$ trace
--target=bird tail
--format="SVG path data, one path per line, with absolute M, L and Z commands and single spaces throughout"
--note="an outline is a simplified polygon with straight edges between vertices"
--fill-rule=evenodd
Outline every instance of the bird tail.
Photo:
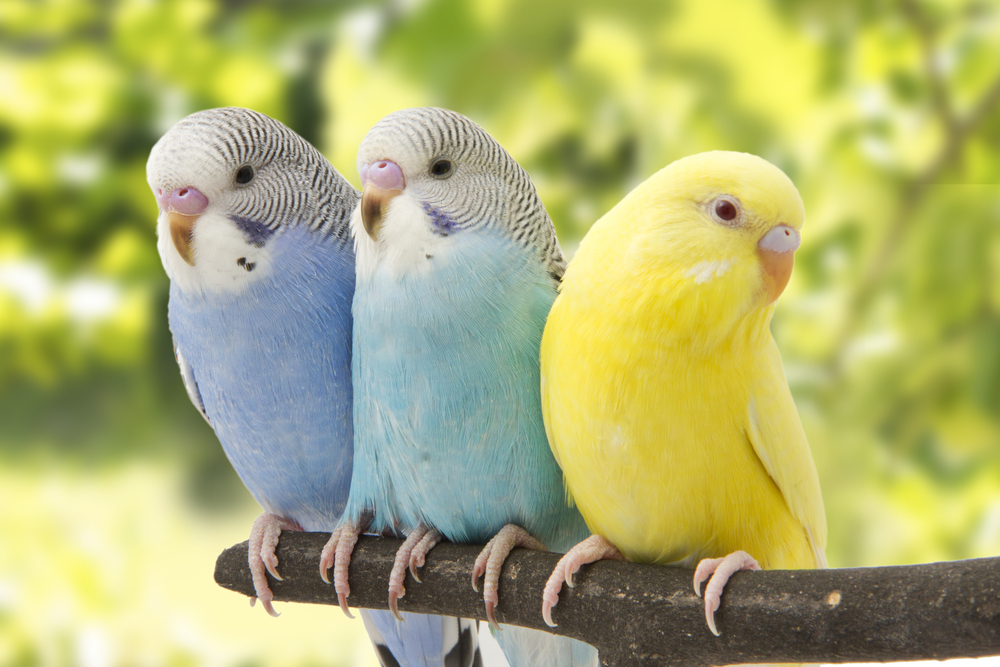
M 382 667 L 483 667 L 479 643 L 477 621 L 450 617 L 424 615 L 401 612 L 406 622 L 399 622 L 389 611 L 361 610 L 361 616 Z
M 533 667 L 542 665 L 556 667 L 598 667 L 598 654 L 595 648 L 581 641 L 551 634 L 547 632 L 507 625 L 500 625 L 501 630 L 494 635 L 511 667 Z

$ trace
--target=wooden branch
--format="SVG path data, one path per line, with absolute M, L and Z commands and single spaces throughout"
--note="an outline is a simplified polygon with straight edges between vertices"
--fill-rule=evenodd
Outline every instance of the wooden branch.
M 691 570 L 606 561 L 587 566 L 578 575 L 575 589 L 564 588 L 553 616 L 559 633 L 597 646 L 604 666 L 705 665 L 764 662 L 818 662 L 895 661 L 1000 655 L 1000 557 L 912 566 L 832 570 L 747 572 L 737 573 L 728 584 L 716 618 L 722 637 L 714 637 L 706 627 L 702 600 L 693 594 Z M 481 597 L 471 588 L 470 575 L 480 547 L 445 543 L 433 548 L 421 573 L 422 584 L 406 576 L 406 596 L 399 601 L 400 610 L 485 619 Z M 542 588 L 560 555 L 516 549 L 503 568 L 497 617 L 503 623 L 548 631 L 540 614 Z M 276 600 L 337 605 L 335 590 L 320 580 L 317 561 L 328 534 L 285 531 L 278 546 L 280 582 L 269 579 Z M 350 568 L 351 606 L 387 610 L 387 581 L 400 540 L 362 536 L 357 545 Z M 220 586 L 248 596 L 253 593 L 245 541 L 224 551 L 216 562 L 215 579 Z

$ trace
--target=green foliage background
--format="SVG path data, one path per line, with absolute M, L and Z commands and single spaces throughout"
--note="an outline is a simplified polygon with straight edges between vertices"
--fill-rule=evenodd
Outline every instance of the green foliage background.
M 829 555 L 832 566 L 878 565 L 1000 554 L 1000 8 L 984 0 L 745 0 L 616 0 L 405 0 L 377 3 L 244 0 L 82 1 L 0 0 L 0 665 L 373 664 L 359 628 L 326 609 L 290 608 L 275 622 L 214 587 L 209 575 L 217 552 L 246 536 L 255 508 L 184 392 L 170 350 L 165 308 L 167 283 L 155 249 L 155 203 L 144 181 L 150 147 L 174 122 L 199 108 L 249 106 L 281 119 L 315 144 L 357 185 L 354 154 L 367 129 L 386 113 L 407 106 L 437 104 L 468 114 L 499 139 L 533 176 L 569 253 L 590 225 L 632 187 L 677 157 L 714 148 L 755 152 L 784 168 L 802 191 L 808 217 L 793 279 L 772 324 L 822 477 L 831 533 Z

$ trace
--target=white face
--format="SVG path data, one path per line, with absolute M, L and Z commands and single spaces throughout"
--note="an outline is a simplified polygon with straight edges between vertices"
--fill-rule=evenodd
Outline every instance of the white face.
M 157 222 L 158 250 L 167 275 L 183 292 L 240 292 L 255 281 L 267 277 L 272 269 L 269 247 L 258 248 L 247 242 L 243 234 L 227 216 L 223 206 L 215 204 L 210 197 L 210 205 L 196 222 L 192 230 L 192 252 L 195 263 L 191 266 L 182 257 L 172 240 L 166 212 L 161 211 Z
M 234 218 L 234 211 L 246 208 L 246 202 L 259 194 L 259 180 L 268 174 L 269 165 L 261 166 L 252 154 L 240 161 L 226 156 L 224 137 L 212 136 L 203 127 L 182 121 L 165 135 L 153 148 L 147 167 L 147 180 L 161 207 L 157 223 L 158 248 L 167 276 L 184 292 L 239 292 L 254 282 L 268 276 L 272 268 L 268 246 L 258 247 L 252 242 L 253 236 L 242 231 Z M 207 199 L 207 205 L 191 224 L 189 248 L 179 245 L 171 233 L 170 214 L 170 194 L 191 187 Z M 241 167 L 249 167 L 253 176 L 247 183 L 237 182 L 237 173 Z
M 404 190 L 402 194 L 392 198 L 384 215 L 377 241 L 373 240 L 366 231 L 362 222 L 360 206 L 355 208 L 351 220 L 351 232 L 354 238 L 356 255 L 356 271 L 359 279 L 370 279 L 377 269 L 386 272 L 394 279 L 413 274 L 424 274 L 433 271 L 455 246 L 456 235 L 442 236 L 433 232 L 431 219 L 414 195 Z
M 147 179 L 160 208 L 158 223 L 158 247 L 164 267 L 175 287 L 189 292 L 239 292 L 272 275 L 282 260 L 275 241 L 293 227 L 317 233 L 314 238 L 346 240 L 348 216 L 357 199 L 357 193 L 319 152 L 285 125 L 258 112 L 237 108 L 218 108 L 195 113 L 176 124 L 152 149 L 147 166 Z

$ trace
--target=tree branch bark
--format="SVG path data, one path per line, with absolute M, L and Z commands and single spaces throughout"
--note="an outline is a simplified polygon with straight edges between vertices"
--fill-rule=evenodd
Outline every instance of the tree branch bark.
M 608 561 L 583 567 L 574 589 L 564 588 L 553 616 L 559 633 L 597 646 L 604 666 L 709 665 L 763 662 L 818 662 L 895 661 L 1000 655 L 1000 557 L 912 566 L 808 571 L 741 572 L 729 582 L 716 618 L 722 637 L 715 638 L 705 626 L 703 601 L 693 594 L 691 570 Z M 480 547 L 445 543 L 433 548 L 421 573 L 422 584 L 406 576 L 406 596 L 399 601 L 400 610 L 485 619 L 484 603 L 470 585 L 470 575 Z M 500 622 L 548 631 L 541 617 L 541 591 L 560 555 L 516 549 L 503 567 L 497 616 Z M 268 577 L 276 601 L 337 605 L 335 590 L 320 580 L 317 563 L 328 534 L 285 531 L 278 545 L 280 582 Z M 352 606 L 387 610 L 387 581 L 400 540 L 362 536 L 357 545 L 350 568 Z M 220 586 L 248 596 L 253 593 L 245 541 L 224 551 L 216 562 L 215 579 Z

